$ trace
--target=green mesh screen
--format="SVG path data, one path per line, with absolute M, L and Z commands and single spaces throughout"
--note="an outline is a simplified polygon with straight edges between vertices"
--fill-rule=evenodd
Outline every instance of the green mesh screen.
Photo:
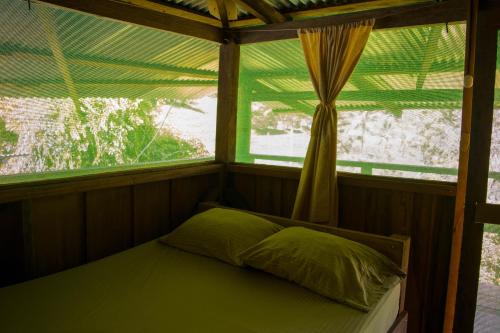
M 29 11 L 26 0 L 0 0 L 0 175 L 8 175 L 37 173 L 49 171 L 84 170 L 166 161 L 188 160 L 214 157 L 216 98 L 218 70 L 218 44 L 188 37 L 69 11 L 33 2 Z
M 372 33 L 358 65 L 337 101 L 339 114 L 338 127 L 338 170 L 404 177 L 452 180 L 456 179 L 461 119 L 462 89 L 465 45 L 465 24 L 438 24 L 431 26 L 377 30 Z M 242 46 L 238 118 L 237 160 L 242 162 L 279 164 L 300 166 L 303 162 L 309 140 L 313 112 L 318 101 L 309 78 L 299 39 Z
M 497 48 L 497 63 L 495 89 L 494 109 L 492 129 L 491 145 L 489 169 L 489 178 L 487 198 L 487 202 L 496 204 L 500 204 L 500 32 L 498 33 Z

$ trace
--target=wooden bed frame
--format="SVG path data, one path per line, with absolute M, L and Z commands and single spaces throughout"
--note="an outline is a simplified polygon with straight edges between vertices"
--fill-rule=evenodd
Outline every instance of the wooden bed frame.
M 408 268 L 410 248 L 410 237 L 402 235 L 394 234 L 390 236 L 385 236 L 355 231 L 330 226 L 322 225 L 265 214 L 228 207 L 221 205 L 216 202 L 201 202 L 198 207 L 199 212 L 218 207 L 239 210 L 264 218 L 285 227 L 296 226 L 300 226 L 320 231 L 329 233 L 364 244 L 374 249 L 383 254 L 396 263 L 406 273 L 408 273 Z M 406 332 L 407 328 L 408 313 L 404 308 L 406 285 L 406 278 L 401 283 L 400 299 L 398 316 L 387 333 L 401 333 Z

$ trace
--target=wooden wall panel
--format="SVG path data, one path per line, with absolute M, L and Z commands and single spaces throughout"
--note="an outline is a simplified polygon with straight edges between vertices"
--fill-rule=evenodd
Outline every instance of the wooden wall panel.
M 218 184 L 219 180 L 219 174 L 213 174 L 172 180 L 171 187 L 171 196 L 172 200 L 171 209 L 171 223 L 170 228 L 173 229 L 190 217 L 196 211 L 197 205 L 200 201 L 216 200 L 219 188 Z
M 255 185 L 256 192 L 255 201 L 255 210 L 266 214 L 282 216 L 281 203 L 282 187 L 282 183 L 281 179 L 272 177 L 257 177 Z
M 235 204 L 234 207 L 245 209 L 253 211 L 258 211 L 256 208 L 256 182 L 257 176 L 254 175 L 240 174 L 237 175 L 229 174 L 227 178 L 228 178 L 228 186 L 230 190 L 234 190 L 234 193 L 230 193 L 234 198 L 229 198 L 228 202 Z M 234 197 L 238 197 L 235 201 Z
M 170 221 L 170 181 L 162 181 L 164 182 L 149 183 L 137 185 L 133 187 L 134 215 L 134 223 L 133 227 L 134 233 L 134 244 L 137 245 L 156 238 L 168 232 Z
M 223 165 L 211 162 L 202 162 L 186 165 L 166 166 L 150 169 L 136 169 L 117 172 L 112 174 L 90 175 L 84 179 L 80 177 L 5 185 L 0 191 L 0 270 L 0 287 L 38 276 L 50 274 L 103 257 L 156 238 L 166 233 L 194 213 L 197 203 L 201 200 L 216 200 L 220 194 L 220 184 Z
M 290 218 L 292 214 L 299 182 L 298 180 L 292 179 L 282 179 L 282 191 L 281 195 L 282 203 L 281 201 L 282 216 Z
M 90 262 L 126 249 L 132 246 L 133 242 L 132 213 L 132 199 L 130 187 L 120 187 L 86 192 L 86 215 L 87 237 L 87 258 Z
M 25 278 L 24 255 L 22 220 L 22 202 L 13 202 L 15 203 L 1 204 L 0 207 L 0 287 L 21 281 Z
M 339 226 L 344 228 L 374 233 L 383 235 L 400 234 L 411 236 L 411 247 L 410 268 L 407 284 L 406 308 L 409 313 L 408 332 L 433 332 L 441 330 L 442 324 L 451 241 L 451 227 L 453 219 L 454 201 L 454 185 L 436 182 L 404 180 L 383 177 L 339 174 Z M 245 203 L 233 207 L 253 210 L 258 212 L 290 217 L 293 207 L 299 180 L 299 173 L 289 168 L 256 166 L 236 164 L 229 167 L 228 183 L 233 194 L 245 198 Z
M 31 270 L 30 275 L 33 277 L 46 275 L 82 264 L 86 261 L 85 246 L 84 201 L 83 193 L 77 193 L 68 195 L 42 198 L 30 200 L 25 203 L 25 226 L 29 231 L 31 242 L 30 264 Z

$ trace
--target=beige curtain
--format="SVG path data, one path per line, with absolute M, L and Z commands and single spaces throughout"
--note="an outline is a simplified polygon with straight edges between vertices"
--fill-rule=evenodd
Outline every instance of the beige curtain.
M 292 218 L 318 223 L 337 225 L 337 207 L 338 207 L 336 170 L 337 126 L 337 114 L 335 106 L 335 100 L 352 73 L 361 55 L 373 26 L 374 19 L 342 25 L 298 30 L 311 78 L 316 92 L 320 100 L 320 104 L 316 107 L 311 132 L 311 137 L 302 172 Z

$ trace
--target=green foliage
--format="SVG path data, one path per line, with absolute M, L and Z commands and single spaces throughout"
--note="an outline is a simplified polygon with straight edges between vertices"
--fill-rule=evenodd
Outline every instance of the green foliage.
M 0 166 L 3 160 L 1 155 L 9 155 L 14 153 L 17 143 L 18 139 L 18 135 L 15 132 L 7 130 L 5 121 L 1 118 L 0 119 Z
M 63 120 L 64 125 L 55 129 L 45 129 L 37 132 L 37 141 L 33 150 L 38 171 L 100 167 L 107 167 L 145 162 L 165 161 L 206 156 L 206 152 L 203 145 L 199 142 L 184 140 L 178 137 L 169 129 L 155 128 L 153 112 L 161 101 L 151 101 L 124 99 L 89 98 L 81 100 L 77 112 L 67 112 L 67 106 L 56 104 L 52 116 Z

